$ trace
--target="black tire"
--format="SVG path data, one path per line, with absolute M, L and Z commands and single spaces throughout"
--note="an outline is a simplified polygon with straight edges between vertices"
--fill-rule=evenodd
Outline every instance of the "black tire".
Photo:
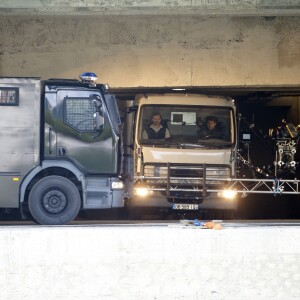
M 33 218 L 40 224 L 47 225 L 60 225 L 67 224 L 75 219 L 80 209 L 81 204 L 81 200 L 79 192 L 76 186 L 69 180 L 63 177 L 54 175 L 43 178 L 34 184 L 29 195 L 28 206 Z

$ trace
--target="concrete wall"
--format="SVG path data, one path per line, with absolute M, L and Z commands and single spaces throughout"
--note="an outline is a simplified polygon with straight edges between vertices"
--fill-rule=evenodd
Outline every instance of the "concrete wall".
M 220 14 L 241 15 L 251 15 L 255 14 L 266 15 L 300 15 L 300 4 L 299 0 L 211 0 L 178 0 L 178 1 L 164 0 L 87 0 L 1 0 L 0 7 L 0 14 L 2 9 L 4 13 L 15 14 L 20 14 L 27 13 L 34 14 L 38 13 L 49 14 L 103 14 L 107 15 L 126 14 L 132 15 L 141 14 L 187 14 L 194 13 L 206 15 L 211 14 L 216 15 Z
M 44 227 L 36 226 L 8 227 L 2 226 L 0 230 L 0 300 L 120 300 L 233 300 L 285 300 L 300 299 L 300 234 L 299 227 L 274 227 L 226 228 L 222 231 L 189 228 L 125 226 L 67 227 Z
M 109 83 L 112 87 L 147 86 L 256 85 L 275 85 L 300 84 L 300 17 L 267 17 L 209 16 L 177 15 L 89 16 L 15 16 L 3 15 L 0 19 L 0 76 L 40 76 L 44 78 L 59 77 L 77 78 L 82 71 L 93 71 L 97 73 L 101 81 Z

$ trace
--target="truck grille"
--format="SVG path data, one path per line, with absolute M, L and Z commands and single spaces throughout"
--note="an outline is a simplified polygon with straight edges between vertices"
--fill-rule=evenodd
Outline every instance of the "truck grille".
M 226 165 L 193 165 L 171 164 L 168 165 L 164 164 L 158 165 L 144 165 L 144 173 L 145 179 L 167 179 L 169 175 L 171 180 L 180 178 L 185 179 L 202 179 L 203 177 L 212 179 L 221 178 L 227 178 L 231 177 L 231 170 L 230 166 Z

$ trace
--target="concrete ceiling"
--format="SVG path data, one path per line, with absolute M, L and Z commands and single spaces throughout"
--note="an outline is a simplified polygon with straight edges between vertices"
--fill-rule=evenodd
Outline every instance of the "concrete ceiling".
M 292 96 L 300 97 L 300 85 L 276 86 L 268 86 L 212 86 L 176 87 L 177 89 L 180 88 L 180 91 L 174 91 L 172 87 L 138 87 L 116 88 L 111 88 L 110 91 L 120 100 L 124 100 L 133 99 L 138 94 L 165 94 L 163 93 L 196 94 L 217 95 L 228 96 L 239 101 L 261 101 L 265 102 L 276 98 L 285 97 L 294 97 Z
M 81 15 L 174 15 L 190 14 L 197 15 L 214 15 L 261 16 L 300 16 L 300 0 L 206 0 L 183 0 L 179 1 L 159 0 L 138 0 L 134 1 L 130 0 L 25 0 L 1 0 L 0 5 L 0 15 Z

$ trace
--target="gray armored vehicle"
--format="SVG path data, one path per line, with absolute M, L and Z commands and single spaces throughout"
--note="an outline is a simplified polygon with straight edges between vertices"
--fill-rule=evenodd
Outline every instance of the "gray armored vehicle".
M 107 209 L 124 206 L 124 184 L 120 178 L 122 159 L 122 152 L 120 124 L 120 119 L 115 97 L 108 93 L 104 85 L 94 84 L 95 74 L 85 72 L 82 76 L 82 81 L 74 80 L 62 80 L 56 79 L 43 81 L 38 78 L 0 78 L 0 194 L 0 205 L 1 209 L 10 208 L 19 208 L 23 213 L 28 211 L 39 224 L 67 224 L 75 218 L 81 209 Z

